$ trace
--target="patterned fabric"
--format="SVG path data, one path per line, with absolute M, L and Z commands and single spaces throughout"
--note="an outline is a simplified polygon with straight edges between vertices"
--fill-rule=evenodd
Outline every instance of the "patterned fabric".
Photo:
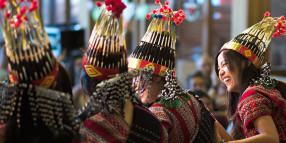
M 175 108 L 169 107 L 165 107 L 165 105 L 158 103 L 153 104 L 149 109 L 152 113 L 154 113 L 161 122 L 168 132 L 168 142 L 174 143 L 193 142 L 194 142 L 199 130 L 199 126 L 201 117 L 201 108 L 199 102 L 192 96 L 188 96 L 191 97 L 187 100 L 181 96 L 177 99 L 182 103 L 182 105 L 174 107 Z
M 86 137 L 85 142 L 108 142 L 112 143 L 123 142 L 146 142 L 151 143 L 162 142 L 166 142 L 167 132 L 163 130 L 163 128 L 158 121 L 155 116 L 151 114 L 148 110 L 141 107 L 135 104 L 132 123 L 131 127 L 126 123 L 123 117 L 116 113 L 110 116 L 110 114 L 105 110 L 92 117 L 84 122 L 83 123 L 79 133 L 83 134 Z
M 240 125 L 243 129 L 245 133 L 246 136 L 249 137 L 259 134 L 259 133 L 255 128 L 252 121 L 260 117 L 267 115 L 271 116 L 277 129 L 279 136 L 280 141 L 286 141 L 286 101 L 281 95 L 279 91 L 275 89 L 267 89 L 265 88 L 261 85 L 257 86 L 254 86 L 250 87 L 249 86 L 242 96 L 237 108 L 237 112 L 236 113 L 237 119 Z

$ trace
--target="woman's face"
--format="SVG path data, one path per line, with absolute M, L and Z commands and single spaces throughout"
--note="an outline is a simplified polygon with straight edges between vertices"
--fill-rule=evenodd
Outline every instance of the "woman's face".
M 222 51 L 219 55 L 217 59 L 218 63 L 218 73 L 220 81 L 226 85 L 228 92 L 238 92 L 239 94 L 241 86 L 240 85 L 240 81 L 238 69 L 237 65 L 235 65 L 233 66 L 233 70 L 230 70 L 230 64 L 228 60 L 224 58 L 224 54 L 223 56 L 224 51 Z

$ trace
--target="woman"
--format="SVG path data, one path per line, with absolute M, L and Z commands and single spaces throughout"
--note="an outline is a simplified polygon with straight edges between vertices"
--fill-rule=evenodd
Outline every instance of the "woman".
M 263 20 L 243 32 L 229 42 L 225 44 L 217 55 L 215 64 L 216 68 L 216 72 L 220 80 L 226 85 L 228 93 L 227 102 L 227 108 L 228 118 L 233 124 L 231 135 L 236 141 L 232 142 L 286 142 L 286 109 L 285 111 L 286 103 L 286 87 L 285 83 L 276 80 L 269 77 L 270 71 L 270 66 L 266 64 L 267 58 L 264 56 L 268 50 L 267 47 L 273 35 L 274 37 L 283 33 L 278 33 L 284 29 L 286 29 L 278 25 L 284 24 L 284 16 L 277 18 L 268 17 L 269 13 L 267 12 Z
M 85 93 L 90 98 L 86 104 L 79 112 L 79 118 L 83 121 L 81 126 L 80 133 L 85 137 L 85 141 L 90 142 L 166 142 L 166 132 L 162 127 L 157 118 L 136 98 L 132 82 L 133 76 L 143 73 L 145 73 L 150 76 L 154 69 L 145 69 L 128 72 L 126 55 L 127 53 L 123 31 L 123 26 L 121 13 L 126 6 L 121 0 L 106 0 L 105 3 L 106 6 L 101 13 L 100 17 L 95 24 L 94 29 L 90 37 L 88 49 L 83 59 L 83 68 L 81 82 Z M 97 6 L 101 6 L 101 2 L 97 2 Z M 107 11 L 111 7 L 115 9 L 111 11 Z M 110 43 L 108 44 L 100 44 L 102 43 Z
M 216 134 L 217 129 L 219 134 L 224 133 L 223 128 L 211 115 L 210 111 L 205 107 L 203 103 L 195 98 L 194 94 L 190 94 L 181 87 L 177 82 L 174 70 L 175 66 L 175 49 L 176 37 L 175 26 L 180 24 L 186 17 L 183 10 L 173 11 L 167 0 L 164 5 L 158 0 L 154 2 L 158 4 L 162 7 L 159 9 L 154 9 L 151 14 L 147 14 L 145 18 L 149 19 L 152 15 L 153 19 L 149 25 L 145 34 L 138 45 L 129 57 L 129 62 L 128 66 L 131 70 L 144 68 L 147 67 L 154 67 L 155 69 L 152 75 L 152 81 L 146 81 L 140 77 L 135 79 L 134 81 L 140 94 L 141 101 L 148 106 L 150 111 L 159 119 L 161 123 L 168 133 L 168 142 L 172 143 L 207 142 L 217 142 Z M 229 140 L 230 137 L 225 136 L 224 139 Z
M 21 2 L 13 0 L 9 1 L 0 1 L 1 5 L 8 5 L 1 12 L 1 14 L 12 12 L 1 18 L 1 25 L 2 31 L 5 36 L 5 40 L 8 63 L 9 83 L 0 84 L 0 109 L 1 137 L 0 142 L 12 143 L 17 142 L 45 143 L 56 142 L 73 142 L 77 134 L 78 128 L 75 122 L 74 115 L 74 109 L 70 98 L 71 86 L 66 70 L 57 62 L 52 52 L 47 34 L 45 32 L 36 11 L 38 6 L 37 1 Z M 21 9 L 19 14 L 15 11 L 10 9 Z M 17 20 L 13 19 L 17 14 Z M 29 5 L 29 11 L 26 10 Z

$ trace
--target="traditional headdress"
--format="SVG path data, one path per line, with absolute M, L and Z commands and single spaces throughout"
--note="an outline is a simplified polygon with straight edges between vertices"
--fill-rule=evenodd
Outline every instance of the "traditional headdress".
M 128 70 L 127 65 L 126 55 L 127 51 L 126 46 L 123 30 L 122 16 L 121 14 L 126 7 L 124 3 L 120 0 L 105 0 L 105 5 L 98 19 L 95 24 L 94 28 L 90 37 L 87 51 L 83 58 L 83 69 L 90 77 L 95 78 L 100 80 L 104 80 L 115 76 L 116 74 L 124 72 Z M 97 6 L 101 7 L 101 2 L 96 2 Z
M 83 108 L 78 111 L 79 118 L 84 121 L 87 118 L 102 110 L 106 110 L 112 114 L 116 111 L 123 113 L 123 108 L 125 103 L 125 99 L 129 99 L 133 102 L 139 104 L 138 100 L 135 96 L 135 92 L 134 88 L 132 84 L 133 77 L 138 75 L 144 72 L 146 76 L 149 75 L 150 80 L 153 71 L 152 68 L 145 69 L 133 71 L 128 72 L 126 52 L 127 52 L 122 26 L 122 18 L 121 14 L 125 6 L 120 0 L 105 0 L 106 7 L 104 7 L 100 15 L 100 17 L 96 23 L 94 29 L 90 38 L 89 45 L 87 52 L 83 59 L 84 60 L 83 65 L 84 70 L 89 76 L 103 81 L 98 84 L 94 87 L 95 91 Z M 97 2 L 97 6 L 101 6 L 101 2 Z
M 152 11 L 152 14 L 145 15 L 148 20 L 152 15 L 153 19 L 148 28 L 144 36 L 139 44 L 133 52 L 129 58 L 128 68 L 133 69 L 137 69 L 145 67 L 151 66 L 155 68 L 154 74 L 159 75 L 163 77 L 166 75 L 166 69 L 174 69 L 175 65 L 175 45 L 176 39 L 175 26 L 180 24 L 186 17 L 182 9 L 178 11 L 173 11 L 169 5 L 169 1 L 165 2 L 165 5 L 162 5 L 159 0 L 156 0 L 155 3 L 160 4 L 161 8 Z
M 230 41 L 223 45 L 223 46 L 220 51 L 227 49 L 230 49 L 236 51 L 247 58 L 250 61 L 255 65 L 255 67 L 260 69 L 267 61 L 265 57 L 268 50 L 268 46 L 271 41 L 272 37 L 277 37 L 281 35 L 286 35 L 286 22 L 284 16 L 278 17 L 270 17 L 270 12 L 265 12 L 263 20 L 258 23 L 254 25 L 247 29 Z
M 7 48 L 6 52 L 8 57 L 8 66 L 9 78 L 12 83 L 17 82 L 26 82 L 30 83 L 47 88 L 51 87 L 55 82 L 57 78 L 58 72 L 58 66 L 56 60 L 53 55 L 50 45 L 48 37 L 45 31 L 37 12 L 38 5 L 37 4 L 37 0 L 32 0 L 28 1 L 20 0 L 19 1 L 13 0 L 8 1 L 4 0 L 1 0 L 0 3 L 1 12 L 0 13 L 1 17 L 0 21 L 3 34 L 5 38 L 5 43 Z
M 6 84 L 0 83 L 0 123 L 7 123 L 10 117 L 16 116 L 17 126 L 18 124 L 19 129 L 23 123 L 22 116 L 28 116 L 25 114 L 30 114 L 32 121 L 35 127 L 40 119 L 46 126 L 51 127 L 57 130 L 61 130 L 66 127 L 66 129 L 73 129 L 70 131 L 77 129 L 78 127 L 75 122 L 74 116 L 75 112 L 73 105 L 71 102 L 70 95 L 61 92 L 32 85 L 33 84 L 24 83 Z M 62 120 L 68 121 L 71 125 L 66 125 Z M 28 109 L 23 107 L 30 107 Z

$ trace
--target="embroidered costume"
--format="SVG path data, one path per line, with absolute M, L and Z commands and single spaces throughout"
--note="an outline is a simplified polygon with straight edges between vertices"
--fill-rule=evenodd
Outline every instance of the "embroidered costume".
M 149 19 L 152 15 L 153 18 L 144 36 L 139 44 L 127 60 L 129 60 L 128 67 L 130 69 L 140 69 L 146 67 L 154 67 L 155 69 L 154 74 L 165 78 L 166 83 L 163 90 L 154 103 L 149 108 L 150 111 L 157 116 L 168 133 L 168 142 L 213 142 L 213 132 L 214 120 L 209 112 L 194 96 L 189 94 L 188 91 L 184 91 L 181 86 L 177 84 L 175 74 L 173 70 L 175 66 L 175 45 L 176 39 L 175 26 L 180 24 L 186 17 L 183 10 L 173 11 L 169 5 L 167 0 L 163 6 L 158 0 L 154 3 L 161 4 L 161 8 L 152 11 L 152 14 L 147 14 L 145 18 Z M 143 92 L 147 86 L 137 85 L 137 91 Z M 138 79 L 142 82 L 142 78 L 135 78 Z M 150 90 L 150 82 L 148 87 Z
M 263 20 L 247 29 L 230 41 L 225 44 L 220 51 L 227 50 L 227 49 L 235 51 L 247 58 L 256 68 L 260 70 L 260 75 L 256 77 L 249 83 L 249 87 L 244 91 L 237 107 L 236 112 L 237 121 L 244 131 L 245 135 L 249 137 L 259 134 L 259 133 L 253 124 L 254 120 L 260 117 L 268 115 L 271 116 L 277 129 L 279 136 L 280 141 L 286 141 L 286 105 L 286 101 L 281 94 L 276 88 L 279 83 L 278 81 L 270 77 L 270 63 L 267 63 L 267 58 L 265 58 L 268 50 L 269 52 L 268 46 L 271 41 L 272 37 L 276 37 L 286 34 L 285 29 L 285 20 L 284 16 L 278 17 L 270 17 L 270 13 L 266 12 L 264 16 Z
M 238 105 L 236 116 L 247 137 L 250 137 L 259 134 L 259 133 L 255 128 L 252 121 L 260 117 L 267 115 L 271 116 L 277 129 L 279 136 L 280 141 L 286 141 L 286 101 L 281 95 L 279 91 L 275 89 L 269 89 L 265 88 L 261 85 L 255 86 L 256 85 L 248 87 L 245 92 L 244 92 Z
M 159 121 L 141 102 L 135 95 L 135 91 L 132 85 L 133 77 L 143 74 L 149 76 L 143 77 L 149 80 L 154 69 L 151 67 L 138 70 L 128 71 L 126 54 L 127 52 L 122 24 L 122 17 L 121 13 L 126 6 L 121 0 L 106 0 L 105 5 L 95 25 L 89 41 L 89 46 L 84 57 L 83 68 L 85 73 L 90 77 L 102 81 L 96 85 L 93 93 L 84 107 L 78 111 L 78 115 L 86 114 L 89 118 L 83 121 L 80 132 L 85 138 L 85 142 L 152 142 L 156 143 L 161 142 L 167 142 L 167 133 L 164 129 Z M 123 109 L 127 100 L 131 101 L 133 106 L 132 114 L 132 121 L 131 126 L 126 122 L 124 116 L 125 114 Z M 101 2 L 97 2 L 98 7 L 102 5 Z

